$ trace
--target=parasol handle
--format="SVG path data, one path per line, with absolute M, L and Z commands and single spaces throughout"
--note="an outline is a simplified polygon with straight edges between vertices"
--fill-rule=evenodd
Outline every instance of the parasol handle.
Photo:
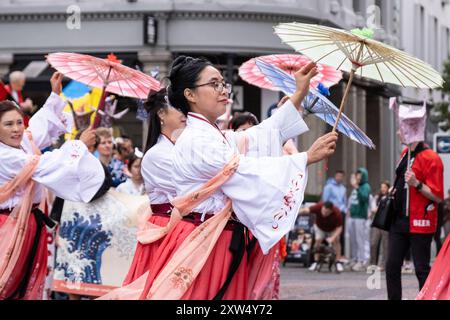
M 315 97 L 315 98 L 311 104 L 312 105 L 307 107 L 309 108 L 303 107 L 303 110 L 302 115 L 304 119 L 310 114 L 314 113 L 311 111 L 312 109 L 316 104 L 319 100 L 319 97 Z
M 310 109 L 312 109 L 316 104 L 319 100 L 319 97 L 315 97 L 315 98 L 311 104 Z
M 77 116 L 72 103 L 71 101 L 67 100 L 68 103 L 71 110 L 72 115 L 74 119 L 75 130 L 76 128 L 77 132 L 79 129 L 78 121 L 77 120 Z
M 406 216 L 409 216 L 410 200 L 410 190 L 409 186 L 405 181 L 406 187 L 407 185 L 406 196 Z M 410 169 L 411 155 L 411 148 L 409 144 L 408 146 L 407 164 L 407 171 L 411 170 Z
M 106 87 L 105 84 L 102 88 L 101 97 L 98 104 L 97 109 L 92 128 L 95 129 L 100 125 L 101 120 L 101 116 L 99 112 L 97 111 L 102 110 L 103 110 L 102 107 L 104 108 L 104 101 L 106 97 L 107 91 L 106 92 Z
M 365 41 L 360 44 L 356 59 L 354 61 L 351 56 L 347 56 L 347 57 L 352 63 L 352 67 L 347 85 L 344 95 L 342 99 L 337 118 L 334 126 L 332 132 L 335 132 L 337 128 L 341 115 L 343 108 L 346 103 L 351 85 L 353 80 L 354 75 L 357 69 L 363 65 L 359 63 L 363 50 Z
M 353 79 L 356 70 L 353 68 L 352 68 L 347 85 L 345 90 L 344 95 L 341 102 L 338 115 L 332 131 L 333 132 L 335 132 L 337 128 L 343 109 L 343 108 L 346 103 Z
M 101 110 L 103 110 L 102 107 L 104 108 L 105 101 L 106 95 L 106 87 L 108 86 L 109 78 L 112 68 L 110 65 L 107 76 L 105 80 L 102 88 L 101 97 L 98 104 L 95 119 L 94 117 L 93 129 L 97 128 L 100 124 L 101 118 L 101 116 L 98 111 Z

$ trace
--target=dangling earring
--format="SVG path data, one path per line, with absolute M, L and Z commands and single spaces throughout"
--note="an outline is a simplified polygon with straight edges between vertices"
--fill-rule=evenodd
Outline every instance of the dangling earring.
M 161 120 L 160 124 L 162 128 L 164 126 L 164 122 Z

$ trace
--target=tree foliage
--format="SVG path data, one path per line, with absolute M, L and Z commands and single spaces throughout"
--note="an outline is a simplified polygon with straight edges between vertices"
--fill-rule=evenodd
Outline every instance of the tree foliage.
M 431 121 L 438 123 L 439 127 L 444 131 L 450 130 L 450 118 L 449 101 L 441 101 L 443 102 L 438 102 L 434 104 L 433 109 L 431 115 Z M 444 68 L 442 76 L 444 81 L 443 86 L 440 90 L 445 94 L 450 95 L 450 56 L 444 63 Z

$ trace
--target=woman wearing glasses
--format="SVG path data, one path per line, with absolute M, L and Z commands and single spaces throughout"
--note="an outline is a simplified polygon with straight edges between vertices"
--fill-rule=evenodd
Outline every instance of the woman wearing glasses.
M 173 148 L 171 180 L 175 188 L 177 197 L 171 200 L 173 206 L 167 226 L 148 225 L 146 230 L 141 230 L 141 237 L 155 243 L 162 240 L 148 274 L 137 279 L 122 290 L 125 295 L 110 298 L 130 298 L 132 292 L 138 290 L 142 299 L 249 299 L 247 257 L 257 244 L 265 254 L 291 229 L 302 201 L 307 179 L 307 165 L 324 159 L 333 153 L 336 145 L 337 135 L 332 133 L 319 138 L 307 152 L 282 157 L 281 146 L 284 141 L 308 130 L 301 116 L 300 103 L 307 93 L 310 79 L 317 73 L 315 65 L 311 64 L 296 74 L 298 90 L 276 115 L 258 125 L 243 132 L 222 132 L 215 123 L 216 119 L 224 113 L 229 100 L 231 86 L 225 83 L 219 71 L 207 60 L 181 56 L 172 63 L 168 96 L 170 104 L 178 107 L 187 117 L 187 125 Z M 257 237 L 258 243 L 250 240 L 250 233 Z

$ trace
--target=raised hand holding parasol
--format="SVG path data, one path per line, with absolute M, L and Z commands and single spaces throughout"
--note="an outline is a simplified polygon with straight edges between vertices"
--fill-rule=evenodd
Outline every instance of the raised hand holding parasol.
M 239 69 L 239 75 L 242 79 L 251 84 L 266 89 L 273 90 L 273 83 L 267 79 L 266 75 L 262 72 L 257 64 L 257 60 L 269 65 L 271 65 L 281 70 L 291 76 L 295 76 L 293 74 L 312 61 L 309 58 L 303 55 L 297 54 L 276 54 L 272 55 L 265 55 L 250 59 L 241 65 Z M 337 70 L 333 67 L 319 63 L 317 65 L 318 74 L 310 80 L 310 86 L 314 88 L 320 83 L 328 87 L 330 87 L 338 83 L 342 78 L 342 72 Z
M 288 96 L 292 95 L 296 90 L 296 82 L 293 76 L 282 70 L 274 65 L 267 63 L 264 57 L 258 57 L 253 59 L 257 70 L 253 69 L 253 77 L 249 78 L 245 77 L 247 73 L 244 73 L 244 80 L 254 85 L 275 91 L 281 91 Z M 302 103 L 303 111 L 304 115 L 313 114 L 333 127 L 337 117 L 339 110 L 335 105 L 324 96 L 329 95 L 329 91 L 321 83 L 315 88 L 310 86 L 309 91 Z M 349 119 L 343 113 L 342 120 L 337 126 L 338 131 L 355 141 L 372 149 L 376 147 L 368 136 Z M 333 76 L 335 80 L 338 77 Z M 247 62 L 242 65 L 247 65 Z M 257 82 L 253 80 L 258 79 Z M 319 77 L 323 79 L 324 77 Z
M 53 67 L 66 76 L 72 79 L 93 87 L 102 88 L 102 97 L 97 110 L 103 110 L 106 92 L 115 93 L 121 96 L 144 99 L 147 97 L 150 90 L 158 91 L 160 87 L 159 81 L 137 70 L 122 65 L 115 55 L 110 54 L 107 59 L 96 58 L 92 56 L 74 53 L 52 53 L 47 56 L 47 60 Z M 100 124 L 100 116 L 98 112 L 94 121 L 94 128 Z

